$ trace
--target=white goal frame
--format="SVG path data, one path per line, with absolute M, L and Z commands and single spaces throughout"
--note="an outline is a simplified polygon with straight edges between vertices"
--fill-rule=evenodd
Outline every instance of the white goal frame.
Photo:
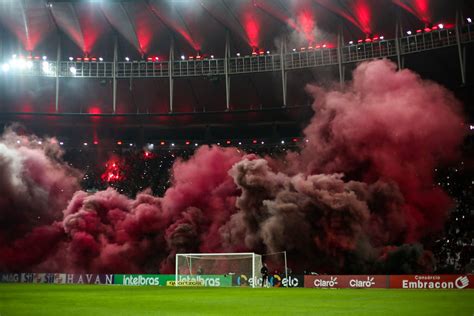
M 237 253 L 177 253 L 175 256 L 175 286 L 179 286 L 178 278 L 179 272 L 178 268 L 179 264 L 179 257 L 190 257 L 197 256 L 195 257 L 202 256 L 207 256 L 211 257 L 216 256 L 233 256 L 231 255 L 240 256 L 248 256 L 252 258 L 252 276 L 253 280 L 252 285 L 253 288 L 257 287 L 256 282 L 258 276 L 255 270 L 256 266 L 255 265 L 256 257 L 260 257 L 262 261 L 262 255 L 257 254 L 252 252 L 244 252 L 240 253 L 236 252 Z M 263 260 L 262 263 L 263 265 Z

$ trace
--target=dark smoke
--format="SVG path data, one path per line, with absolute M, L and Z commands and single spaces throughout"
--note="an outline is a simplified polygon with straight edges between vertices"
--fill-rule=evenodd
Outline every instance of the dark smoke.
M 394 64 L 384 60 L 361 64 L 356 70 L 353 82 L 342 91 L 329 91 L 310 85 L 306 90 L 315 97 L 314 109 L 316 114 L 304 132 L 308 142 L 300 153 L 291 153 L 280 160 L 243 154 L 235 148 L 201 147 L 188 161 L 178 160 L 173 167 L 172 184 L 163 197 L 156 197 L 145 191 L 133 200 L 111 189 L 91 194 L 77 190 L 79 174 L 61 160 L 61 152 L 54 142 L 46 140 L 38 146 L 39 139 L 21 137 L 11 131 L 5 133 L 0 143 L 0 271 L 83 272 L 174 272 L 174 254 L 180 252 L 226 252 L 249 251 L 268 253 L 287 250 L 293 271 L 311 270 L 323 273 L 389 273 L 430 272 L 433 266 L 432 254 L 421 245 L 440 232 L 452 206 L 450 197 L 433 183 L 433 168 L 456 158 L 458 148 L 464 136 L 460 106 L 450 92 L 435 83 L 422 80 L 408 69 L 396 73 Z

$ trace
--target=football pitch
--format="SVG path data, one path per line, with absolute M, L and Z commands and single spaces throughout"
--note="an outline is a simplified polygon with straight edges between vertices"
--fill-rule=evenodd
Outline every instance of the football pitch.
M 0 316 L 19 315 L 174 315 L 269 315 L 396 315 L 474 315 L 474 290 L 445 290 L 343 289 L 334 290 L 293 288 L 261 288 L 257 289 L 245 288 L 189 288 L 76 285 L 12 284 L 0 284 Z

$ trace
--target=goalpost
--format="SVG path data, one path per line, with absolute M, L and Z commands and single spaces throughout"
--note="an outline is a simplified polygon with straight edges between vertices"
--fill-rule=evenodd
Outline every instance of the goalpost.
M 211 276 L 227 276 L 231 278 L 235 275 L 239 277 L 244 276 L 251 278 L 252 282 L 250 283 L 252 287 L 256 287 L 262 265 L 262 256 L 254 253 L 183 253 L 181 254 L 176 254 L 175 277 L 175 285 L 179 286 L 181 281 L 199 281 L 204 279 L 200 275 Z

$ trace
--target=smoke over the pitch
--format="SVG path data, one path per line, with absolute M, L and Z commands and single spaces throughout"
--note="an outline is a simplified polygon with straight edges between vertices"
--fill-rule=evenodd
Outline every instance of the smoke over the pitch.
M 0 221 L 0 271 L 116 272 L 173 272 L 174 254 L 178 252 L 223 252 L 254 251 L 260 254 L 287 250 L 294 270 L 310 269 L 322 272 L 428 272 L 433 260 L 419 243 L 440 231 L 451 206 L 451 200 L 433 181 L 433 168 L 455 158 L 457 149 L 463 138 L 463 128 L 459 105 L 450 92 L 435 83 L 424 81 L 408 70 L 396 72 L 394 64 L 384 60 L 361 64 L 356 70 L 353 82 L 342 91 L 327 91 L 315 86 L 308 86 L 308 92 L 315 97 L 315 116 L 304 132 L 308 142 L 300 153 L 291 153 L 279 160 L 242 153 L 235 148 L 201 147 L 188 161 L 178 160 L 173 167 L 172 184 L 163 197 L 156 197 L 145 191 L 132 200 L 111 189 L 91 194 L 77 190 L 77 173 L 62 162 L 56 147 L 19 145 L 12 141 L 18 135 L 8 132 L 0 144 L 0 158 L 2 205 Z M 48 219 L 37 223 L 32 220 L 38 216 Z M 402 271 L 398 263 L 406 258 Z

